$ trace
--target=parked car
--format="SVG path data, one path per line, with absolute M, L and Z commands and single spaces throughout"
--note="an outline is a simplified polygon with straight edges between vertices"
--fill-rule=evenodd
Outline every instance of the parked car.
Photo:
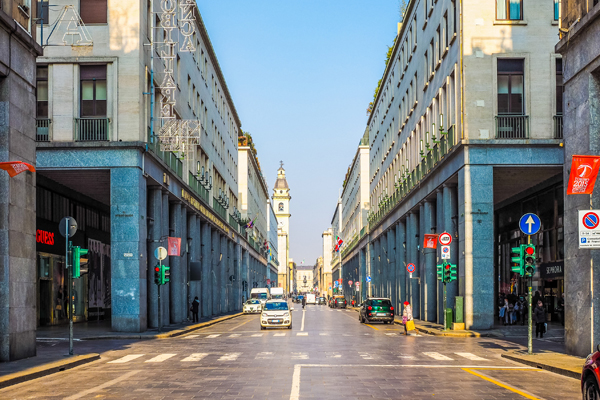
M 597 351 L 587 356 L 582 369 L 581 382 L 581 387 L 583 400 L 595 400 L 600 399 L 600 343 L 597 347 Z
M 261 300 L 253 299 L 249 299 L 244 303 L 243 308 L 243 313 L 260 313 L 262 310 L 262 305 L 260 301 Z
M 338 296 L 334 296 L 333 304 L 332 307 L 335 308 L 346 308 L 347 306 L 347 302 L 344 296 L 340 295 L 336 295 Z
M 262 310 L 260 322 L 262 331 L 268 327 L 287 327 L 288 329 L 292 329 L 292 319 L 291 312 L 294 309 L 289 307 L 287 301 L 283 300 L 268 300 L 265 304 Z
M 324 297 L 319 297 L 318 302 L 319 305 L 323 305 L 327 303 L 326 298 Z
M 385 324 L 394 322 L 394 309 L 390 299 L 386 298 L 369 298 L 361 304 L 359 311 L 359 320 L 361 323 L 382 322 Z

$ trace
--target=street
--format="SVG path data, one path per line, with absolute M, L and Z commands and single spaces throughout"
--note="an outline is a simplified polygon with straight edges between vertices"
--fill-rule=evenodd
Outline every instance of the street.
M 429 336 L 403 336 L 403 326 L 378 324 L 361 325 L 358 321 L 358 314 L 352 310 L 335 310 L 323 305 L 310 305 L 303 312 L 301 304 L 293 304 L 293 329 L 260 331 L 258 314 L 241 316 L 177 338 L 119 343 L 118 349 L 108 350 L 114 343 L 107 341 L 100 360 L 77 368 L 0 390 L 0 397 L 6 399 L 47 398 L 153 399 L 188 398 L 227 399 L 337 399 L 403 399 L 428 398 L 451 399 L 580 399 L 579 381 L 511 362 L 499 357 L 503 350 L 519 348 L 516 344 L 496 339 L 444 338 Z

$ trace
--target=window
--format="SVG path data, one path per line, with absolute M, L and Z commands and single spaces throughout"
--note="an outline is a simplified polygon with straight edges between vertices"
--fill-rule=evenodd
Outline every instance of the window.
M 283 203 L 279 203 L 278 207 L 278 211 L 282 211 L 280 212 L 284 211 L 284 205 Z
M 564 88 L 563 79 L 562 58 L 556 58 L 556 115 L 563 115 L 563 96 Z
M 82 21 L 86 24 L 107 24 L 107 0 L 80 0 L 80 14 Z
M 498 114 L 520 115 L 524 115 L 524 103 L 523 99 L 524 87 L 524 59 L 498 59 L 497 77 L 498 89 Z
M 48 11 L 49 6 L 48 1 L 43 1 L 45 2 L 38 1 L 37 4 L 37 18 L 39 19 L 37 23 L 40 24 L 48 24 L 48 17 L 49 9 Z M 42 6 L 43 3 L 43 8 Z
M 497 0 L 497 20 L 522 20 L 522 0 Z
M 106 117 L 107 102 L 106 65 L 80 65 L 81 97 L 81 117 Z
M 37 67 L 37 72 L 36 99 L 37 103 L 36 112 L 36 118 L 48 118 L 48 66 Z
M 560 1 L 558 0 L 554 0 L 554 20 L 557 21 L 559 20 L 560 16 Z
M 452 4 L 452 11 L 451 9 L 452 15 L 452 24 L 453 32 L 452 30 L 453 35 L 448 35 L 451 36 L 456 35 L 457 31 L 457 19 L 458 21 L 457 13 L 457 9 L 456 0 L 451 0 Z M 497 0 L 500 1 L 506 1 L 504 0 Z

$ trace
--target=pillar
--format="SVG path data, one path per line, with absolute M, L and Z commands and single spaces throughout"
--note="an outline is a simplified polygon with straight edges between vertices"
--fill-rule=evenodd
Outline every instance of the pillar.
M 374 297 L 378 297 L 380 294 L 379 290 L 380 272 L 381 249 L 380 242 L 379 238 L 376 238 L 374 246 L 374 257 L 372 267 L 371 266 L 373 295 Z
M 217 315 L 221 313 L 220 304 L 220 291 L 221 293 L 219 282 L 220 279 L 219 270 L 221 252 L 220 235 L 216 229 L 212 229 L 211 234 L 212 235 L 211 244 L 212 245 L 211 250 L 212 257 L 211 270 L 212 280 L 211 278 L 212 290 L 212 315 Z
M 234 265 L 235 255 L 233 250 L 234 248 L 234 244 L 232 240 L 226 238 L 227 246 L 227 255 L 228 253 L 227 261 L 227 273 L 226 271 L 227 279 L 226 281 L 228 286 L 227 307 L 228 312 L 234 311 L 234 283 L 233 279 L 235 276 L 235 270 Z
M 436 190 L 436 233 L 440 234 L 445 231 L 446 231 L 446 227 L 444 217 L 444 201 L 443 190 Z M 444 319 L 443 300 L 443 283 L 438 280 L 437 282 L 438 304 L 438 308 L 437 323 L 442 324 Z M 443 260 L 438 256 L 436 264 L 441 264 Z M 436 253 L 441 255 L 441 249 Z M 438 242 L 438 249 L 440 246 Z
M 202 292 L 201 290 L 202 298 L 201 302 L 202 310 L 202 317 L 210 317 L 212 314 L 212 289 L 213 285 L 211 284 L 212 280 L 211 271 L 212 262 L 211 245 L 211 229 L 209 223 L 205 221 L 201 221 L 201 233 L 202 237 L 201 250 L 202 276 Z
M 186 303 L 185 314 L 187 315 L 187 319 L 193 319 L 189 309 L 194 297 L 198 296 L 199 300 L 201 299 L 201 281 L 191 281 L 190 273 L 191 263 L 199 260 L 198 254 L 200 247 L 200 242 L 201 238 L 197 224 L 197 217 L 195 213 L 187 213 L 186 210 L 188 233 L 187 235 L 188 245 L 186 279 L 185 293 L 186 291 Z
M 366 276 L 371 278 L 371 282 L 368 283 L 367 296 L 368 297 L 372 297 L 373 295 L 373 284 L 372 279 L 373 269 L 375 254 L 375 247 L 373 242 L 369 242 L 368 247 L 368 254 L 365 255 L 365 259 L 368 261 L 366 266 L 367 270 Z
M 425 272 L 423 290 L 425 297 L 424 309 L 425 311 L 425 319 L 430 322 L 437 322 L 437 286 L 436 259 L 436 249 L 425 248 L 424 251 L 424 270 Z M 425 229 L 424 233 L 435 233 L 435 207 L 432 201 L 427 200 L 424 204 L 424 223 Z
M 235 268 L 234 277 L 234 310 L 241 310 L 243 306 L 241 296 L 242 275 L 241 264 L 241 247 L 238 243 L 234 243 L 234 255 L 235 253 L 234 262 L 234 270 Z
M 249 251 L 242 249 L 242 281 L 245 282 L 245 288 L 242 293 L 242 302 L 244 302 L 249 298 L 250 292 L 251 282 L 249 274 Z
M 183 275 L 180 251 L 180 254 L 174 256 L 170 256 L 170 283 L 168 284 L 170 292 L 170 322 L 173 324 L 181 323 L 183 319 L 182 306 L 181 301 L 183 288 L 181 283 L 182 281 Z M 169 236 L 177 237 L 181 238 L 181 247 L 185 247 L 186 238 L 182 237 L 182 232 L 181 203 L 177 202 L 170 205 L 170 229 L 171 233 Z
M 169 196 L 168 191 L 163 191 L 162 196 L 162 221 L 161 225 L 162 233 L 161 237 L 165 238 L 161 243 L 161 246 L 168 248 L 168 243 L 166 237 L 171 236 L 169 230 L 170 211 L 169 208 Z M 161 285 L 159 289 L 161 302 L 161 325 L 164 326 L 169 324 L 170 318 L 170 284 L 165 285 Z M 163 265 L 171 266 L 171 257 L 167 257 L 163 262 Z
M 359 279 L 360 285 L 360 291 L 359 302 L 363 302 L 367 295 L 367 289 L 369 284 L 366 282 L 367 272 L 366 264 L 367 259 L 366 258 L 367 254 L 366 247 L 362 247 L 359 252 L 359 267 L 360 281 Z
M 159 241 L 162 230 L 162 191 L 160 187 L 149 189 L 148 200 L 148 219 L 147 223 L 148 229 L 148 239 L 149 239 L 147 255 L 149 260 L 147 268 L 147 288 L 148 328 L 158 328 L 158 287 L 154 281 L 155 272 L 154 268 L 158 265 L 159 261 L 154 254 L 156 249 L 162 245 Z
M 444 185 L 443 192 L 443 203 L 444 210 L 443 214 L 444 222 L 443 221 L 444 230 L 452 235 L 453 239 L 452 243 L 450 245 L 450 250 L 451 254 L 450 263 L 457 265 L 458 273 L 458 279 L 448 284 L 446 288 L 447 292 L 447 307 L 454 308 L 455 302 L 455 298 L 458 294 L 459 284 L 462 280 L 461 276 L 464 277 L 464 270 L 458 261 L 459 257 L 458 217 L 457 200 L 457 193 L 455 185 L 449 184 L 451 185 Z M 461 274 L 461 269 L 463 270 Z
M 387 261 L 386 287 L 385 285 L 387 291 L 386 296 L 392 300 L 392 304 L 396 303 L 395 293 L 396 267 L 396 237 L 395 226 L 389 230 L 387 235 L 388 243 L 388 263 Z
M 396 227 L 396 269 L 397 303 L 393 306 L 397 307 L 398 313 L 402 313 L 402 308 L 401 306 L 407 298 L 405 291 L 406 285 L 406 222 L 401 220 Z
M 411 212 L 409 215 L 410 220 L 409 227 L 407 234 L 408 238 L 407 242 L 408 250 L 408 263 L 413 263 L 417 267 L 412 275 L 413 275 L 413 279 L 409 279 L 409 301 L 411 305 L 413 313 L 413 317 L 418 320 L 421 316 L 420 311 L 420 287 L 418 278 L 420 277 L 419 260 L 419 253 L 417 248 L 417 244 L 419 237 L 419 228 L 418 217 L 415 212 Z

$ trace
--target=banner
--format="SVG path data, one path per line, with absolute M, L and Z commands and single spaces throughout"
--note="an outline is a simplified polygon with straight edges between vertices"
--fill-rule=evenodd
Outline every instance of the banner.
M 567 195 L 578 194 L 592 194 L 600 165 L 600 156 L 573 155 L 572 158 L 571 170 L 567 190 Z
M 28 170 L 35 173 L 35 168 L 30 164 L 24 162 L 18 161 L 11 161 L 7 162 L 0 162 L 0 169 L 6 170 L 11 178 L 23 172 Z
M 423 248 L 428 248 L 435 249 L 437 248 L 437 244 L 438 236 L 437 234 L 424 234 L 424 241 Z
M 181 238 L 175 237 L 168 237 L 168 255 L 171 256 L 180 256 L 181 242 Z

